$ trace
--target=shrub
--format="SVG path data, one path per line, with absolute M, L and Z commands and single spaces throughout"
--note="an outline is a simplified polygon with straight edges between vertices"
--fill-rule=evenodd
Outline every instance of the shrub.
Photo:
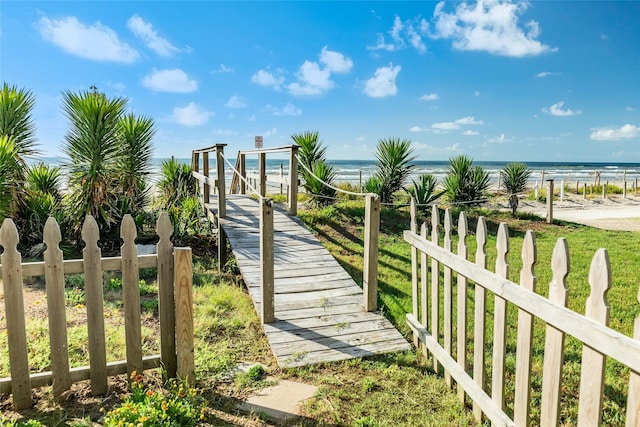
M 326 183 L 332 185 L 335 179 L 336 173 L 333 167 L 326 162 L 326 149 L 321 141 L 317 131 L 308 131 L 300 134 L 293 134 L 291 137 L 295 143 L 299 146 L 299 154 L 300 162 L 305 166 L 300 168 L 300 173 L 304 180 L 304 188 L 309 195 L 312 203 L 317 206 L 325 206 L 333 203 L 336 196 L 336 190 L 323 184 Z
M 414 200 L 415 198 L 419 210 L 426 214 L 428 213 L 428 205 L 433 203 L 444 194 L 444 191 L 436 191 L 437 180 L 435 176 L 431 174 L 423 174 L 418 177 L 418 181 L 412 180 L 412 186 L 405 190 Z
M 415 167 L 410 163 L 416 158 L 412 156 L 413 151 L 411 140 L 393 138 L 379 140 L 376 154 L 377 162 L 376 166 L 377 168 L 372 177 L 367 180 L 364 185 L 365 191 L 377 194 L 379 195 L 383 203 L 393 202 L 394 193 L 402 189 L 405 181 Z
M 479 166 L 474 166 L 472 158 L 465 155 L 460 155 L 450 159 L 450 163 L 443 184 L 448 200 L 454 203 L 466 203 L 470 206 L 479 205 L 484 197 L 489 185 L 489 173 Z
M 512 214 L 515 216 L 519 202 L 518 195 L 526 190 L 527 184 L 532 172 L 525 163 L 517 162 L 513 162 L 506 165 L 500 172 L 501 180 L 506 192 L 509 196 L 509 203 L 512 210 Z

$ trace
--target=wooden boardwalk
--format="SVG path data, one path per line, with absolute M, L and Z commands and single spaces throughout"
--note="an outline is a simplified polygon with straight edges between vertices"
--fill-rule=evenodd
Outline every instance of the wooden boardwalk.
M 284 367 L 292 367 L 398 351 L 408 350 L 411 346 L 385 317 L 377 313 L 363 311 L 363 291 L 298 218 L 290 216 L 283 210 L 276 207 L 274 211 L 274 252 L 275 322 L 263 326 L 278 364 Z M 259 312 L 260 303 L 259 205 L 256 200 L 243 195 L 226 195 L 226 216 L 221 222 L 255 306 Z M 211 202 L 206 207 L 216 214 L 217 201 L 213 195 Z

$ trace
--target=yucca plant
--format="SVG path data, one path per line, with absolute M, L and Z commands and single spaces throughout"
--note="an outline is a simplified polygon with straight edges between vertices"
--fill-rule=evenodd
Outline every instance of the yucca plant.
M 532 172 L 525 163 L 519 162 L 513 162 L 506 165 L 500 172 L 501 180 L 506 192 L 509 196 L 509 204 L 512 210 L 512 215 L 515 216 L 519 203 L 518 193 L 522 193 L 526 190 L 527 184 Z
M 418 180 L 412 180 L 412 186 L 405 190 L 414 200 L 415 198 L 419 210 L 423 212 L 426 216 L 428 212 L 429 205 L 433 203 L 444 194 L 444 190 L 437 191 L 436 188 L 437 184 L 437 180 L 435 176 L 431 174 L 421 174 L 418 178 Z
M 450 163 L 448 167 L 447 174 L 443 182 L 445 193 L 449 201 L 455 203 L 466 203 L 468 206 L 479 205 L 484 197 L 489 185 L 489 173 L 479 166 L 474 166 L 472 157 L 464 155 L 450 158 Z
M 366 181 L 364 186 L 365 191 L 374 193 L 379 195 L 383 203 L 392 202 L 395 193 L 402 189 L 406 180 L 410 175 L 415 166 L 410 163 L 414 160 L 412 144 L 410 140 L 394 138 L 388 138 L 379 140 L 376 153 L 377 163 L 377 168 L 373 176 Z
M 325 206 L 332 203 L 336 195 L 336 190 L 323 184 L 323 182 L 333 185 L 336 174 L 333 166 L 329 165 L 326 160 L 326 147 L 324 147 L 317 131 L 308 131 L 301 133 L 292 135 L 291 137 L 295 144 L 299 145 L 299 153 L 300 161 L 305 167 L 300 168 L 300 174 L 304 180 L 304 187 L 306 191 L 310 196 L 311 202 L 317 206 Z M 309 169 L 312 173 L 306 170 Z
M 28 167 L 26 177 L 26 182 L 28 190 L 52 195 L 57 202 L 62 201 L 61 184 L 61 171 L 60 167 L 46 165 L 42 163 L 37 163 L 39 164 Z
M 172 159 L 163 161 L 161 165 L 160 178 L 157 184 L 159 192 L 158 196 L 161 207 L 168 210 L 172 207 L 177 206 L 185 199 L 194 196 L 198 195 L 198 183 L 192 175 L 192 169 L 190 165 L 179 162 L 173 158 Z
M 112 216 L 117 200 L 115 192 L 117 185 L 117 169 L 122 153 L 122 145 L 119 140 L 119 122 L 124 114 L 127 100 L 123 97 L 109 98 L 102 93 L 86 91 L 76 94 L 68 91 L 63 93 L 63 110 L 70 123 L 70 127 L 66 135 L 63 150 L 69 158 L 69 190 L 67 204 L 67 213 L 73 222 L 75 231 L 79 231 L 86 215 L 92 214 L 102 230 L 108 230 L 115 222 Z
M 152 140 L 155 134 L 155 126 L 153 120 L 147 117 L 127 114 L 119 122 L 119 137 L 123 151 L 118 161 L 118 182 L 121 189 L 120 196 L 126 199 L 130 206 L 129 210 L 121 211 L 122 217 L 126 213 L 135 214 L 142 210 L 148 202 L 149 197 L 148 178 L 151 172 L 153 149 Z
M 17 191 L 17 185 L 16 177 L 21 169 L 21 165 L 19 161 L 18 149 L 14 143 L 14 138 L 7 135 L 0 135 L 0 220 L 4 220 L 5 218 L 14 216 L 15 209 L 15 200 L 13 196 Z

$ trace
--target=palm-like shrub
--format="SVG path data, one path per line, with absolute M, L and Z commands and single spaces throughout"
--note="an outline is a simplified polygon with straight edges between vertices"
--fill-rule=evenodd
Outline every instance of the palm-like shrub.
M 302 133 L 292 135 L 291 137 L 295 144 L 299 146 L 299 155 L 300 161 L 305 167 L 300 168 L 300 173 L 304 180 L 303 186 L 311 198 L 312 203 L 318 206 L 331 204 L 335 198 L 336 194 L 336 190 L 323 184 L 323 182 L 333 185 L 336 175 L 335 169 L 326 162 L 326 147 L 324 147 L 317 131 L 307 131 Z M 313 173 L 309 173 L 308 169 Z
M 40 163 L 39 164 L 31 166 L 27 169 L 26 182 L 28 190 L 52 195 L 55 200 L 59 202 L 62 200 L 61 185 L 61 171 L 59 167 L 50 166 Z
M 484 197 L 489 185 L 489 173 L 479 166 L 474 166 L 472 157 L 464 155 L 460 155 L 450 159 L 450 163 L 448 167 L 447 174 L 443 182 L 445 193 L 449 201 L 455 203 L 467 203 L 470 205 L 479 205 Z
M 410 140 L 394 138 L 388 138 L 379 140 L 376 153 L 377 163 L 377 168 L 373 175 L 365 183 L 364 187 L 365 191 L 378 194 L 384 204 L 392 201 L 395 193 L 403 188 L 404 183 L 411 173 L 415 166 L 410 163 L 416 158 L 412 156 L 413 152 L 412 144 Z
M 119 122 L 119 137 L 123 152 L 119 158 L 117 170 L 119 177 L 118 182 L 122 188 L 121 197 L 126 199 L 131 205 L 130 211 L 124 211 L 121 213 L 136 213 L 142 210 L 147 203 L 149 198 L 148 178 L 151 173 L 151 166 L 153 150 L 152 140 L 155 134 L 155 128 L 153 120 L 147 117 L 127 114 Z
M 419 210 L 426 214 L 428 213 L 428 205 L 433 203 L 444 194 L 444 191 L 436 191 L 437 181 L 435 176 L 431 174 L 421 174 L 418 178 L 418 180 L 412 180 L 412 186 L 405 190 L 414 200 L 415 198 Z
M 117 168 L 122 152 L 122 146 L 119 140 L 119 122 L 125 111 L 126 99 L 121 97 L 110 99 L 102 93 L 85 91 L 78 94 L 67 92 L 63 93 L 63 109 L 70 123 L 70 127 L 66 135 L 63 150 L 69 158 L 69 178 L 68 213 L 77 232 L 80 228 L 86 215 L 93 215 L 102 230 L 107 230 L 116 222 L 111 214 L 115 211 L 117 199 L 115 190 L 117 186 Z
M 526 190 L 527 184 L 532 172 L 525 163 L 517 162 L 513 162 L 506 165 L 500 172 L 501 180 L 506 192 L 509 196 L 509 203 L 512 210 L 512 214 L 515 215 L 519 204 L 518 194 L 523 192 Z
M 16 177 L 21 169 L 21 165 L 19 161 L 18 149 L 14 143 L 14 138 L 7 135 L 0 135 L 0 220 L 13 216 L 15 209 L 15 201 L 13 196 L 17 191 L 17 187 Z
M 192 169 L 190 165 L 179 162 L 173 158 L 172 159 L 163 161 L 161 165 L 160 177 L 157 186 L 159 192 L 158 196 L 160 204 L 163 209 L 168 209 L 173 206 L 179 205 L 182 200 L 194 196 L 198 195 L 198 182 L 192 175 Z

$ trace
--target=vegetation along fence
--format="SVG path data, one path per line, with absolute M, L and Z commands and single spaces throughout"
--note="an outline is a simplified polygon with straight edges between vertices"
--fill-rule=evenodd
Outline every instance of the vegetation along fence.
M 104 258 L 98 245 L 99 235 L 97 223 L 92 216 L 87 216 L 82 229 L 82 238 L 85 243 L 82 260 L 64 260 L 59 246 L 61 239 L 60 229 L 54 218 L 49 218 L 44 229 L 44 242 L 47 248 L 44 254 L 44 261 L 23 263 L 17 248 L 19 237 L 16 226 L 11 219 L 5 219 L 0 230 L 0 244 L 2 248 L 1 265 L 9 349 L 10 378 L 0 379 L 0 393 L 13 393 L 14 404 L 18 410 L 32 405 L 31 388 L 52 385 L 55 399 L 60 401 L 73 382 L 90 379 L 92 394 L 98 395 L 107 393 L 107 377 L 124 373 L 141 372 L 148 369 L 164 366 L 169 376 L 194 380 L 194 357 L 192 299 L 192 264 L 190 248 L 174 248 L 170 240 L 172 228 L 168 215 L 164 213 L 158 219 L 156 230 L 158 236 L 157 255 L 139 255 L 135 243 L 137 232 L 132 216 L 126 214 L 121 225 L 121 256 Z M 23 277 L 44 276 L 47 295 L 51 363 L 51 371 L 30 373 L 23 296 Z M 64 284 L 64 274 L 83 274 L 85 283 L 89 361 L 89 366 L 70 368 L 68 350 Z M 103 279 L 101 274 L 106 271 L 122 271 L 126 348 L 126 360 L 107 363 L 105 340 Z M 139 268 L 157 268 L 161 355 L 143 355 L 141 339 L 141 315 L 139 281 Z
M 558 239 L 551 259 L 552 273 L 548 299 L 535 293 L 536 240 L 531 230 L 526 233 L 522 250 L 523 265 L 519 285 L 508 280 L 507 254 L 509 250 L 508 228 L 503 222 L 498 229 L 495 273 L 487 270 L 487 226 L 483 217 L 478 220 L 476 235 L 477 246 L 475 263 L 467 260 L 467 221 L 464 211 L 459 216 L 457 254 L 452 251 L 452 218 L 448 208 L 444 215 L 444 239 L 442 248 L 439 242 L 439 213 L 437 207 L 433 207 L 431 238 L 430 242 L 426 223 L 418 234 L 414 203 L 411 230 L 405 231 L 404 238 L 412 247 L 412 284 L 413 312 L 407 315 L 407 321 L 414 333 L 414 341 L 424 344 L 423 351 L 432 355 L 435 370 L 442 364 L 449 386 L 455 379 L 459 397 L 464 401 L 466 393 L 473 402 L 475 416 L 480 421 L 483 413 L 496 426 L 525 426 L 531 424 L 533 323 L 535 317 L 545 323 L 546 332 L 543 353 L 540 425 L 554 426 L 559 424 L 561 395 L 577 394 L 578 390 L 569 390 L 562 383 L 566 334 L 583 343 L 579 391 L 578 426 L 600 426 L 602 415 L 605 364 L 608 356 L 629 367 L 626 426 L 640 426 L 640 316 L 635 321 L 635 340 L 608 328 L 609 310 L 606 295 L 611 286 L 611 270 L 607 250 L 599 249 L 593 258 L 589 274 L 590 295 L 586 303 L 585 316 L 566 309 L 567 297 L 566 279 L 569 272 L 569 253 L 566 239 Z M 507 324 L 507 306 L 513 303 L 518 311 L 515 364 L 515 392 L 513 398 L 513 420 L 505 411 L 507 331 L 516 329 Z M 487 290 L 493 293 L 493 331 L 490 394 L 486 391 L 485 339 L 490 335 L 486 317 L 490 309 Z M 473 300 L 473 326 L 469 324 L 467 302 Z M 431 289 L 428 289 L 429 273 L 431 277 Z M 454 313 L 454 294 L 457 308 Z M 454 290 L 454 273 L 457 280 Z M 472 339 L 468 336 L 473 327 Z

